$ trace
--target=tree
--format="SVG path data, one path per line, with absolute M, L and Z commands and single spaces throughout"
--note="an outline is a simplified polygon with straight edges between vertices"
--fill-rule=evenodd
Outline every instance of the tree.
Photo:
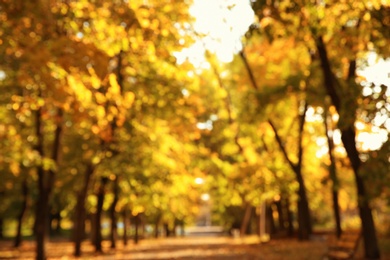
M 365 251 L 366 257 L 375 259 L 380 258 L 372 215 L 368 200 L 364 182 L 359 173 L 361 162 L 355 141 L 356 133 L 354 127 L 356 112 L 356 101 L 360 91 L 355 75 L 357 60 L 363 54 L 368 51 L 371 45 L 381 55 L 388 56 L 388 51 L 383 48 L 384 44 L 388 41 L 388 35 L 383 29 L 386 23 L 383 18 L 383 14 L 387 12 L 388 8 L 386 4 L 373 3 L 372 1 L 366 1 L 356 4 L 350 2 L 327 4 L 323 3 L 309 4 L 284 2 L 279 5 L 257 1 L 253 3 L 253 9 L 258 17 L 261 29 L 272 41 L 277 38 L 289 40 L 293 38 L 297 44 L 307 45 L 307 52 L 314 56 L 314 62 L 319 62 L 323 77 L 323 85 L 340 115 L 339 127 L 342 132 L 342 139 L 354 172 L 358 193 L 359 210 L 362 223 L 362 231 L 365 243 Z

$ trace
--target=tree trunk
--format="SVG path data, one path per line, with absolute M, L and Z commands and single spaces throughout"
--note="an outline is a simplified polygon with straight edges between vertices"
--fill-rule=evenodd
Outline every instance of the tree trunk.
M 46 259 L 45 245 L 48 228 L 49 202 L 50 195 L 53 187 L 55 174 L 53 170 L 45 171 L 42 166 L 38 166 L 37 172 L 38 176 L 38 189 L 39 193 L 37 202 L 35 218 L 35 224 L 34 226 L 36 238 L 36 260 L 42 260 Z M 41 116 L 42 108 L 39 108 L 36 112 L 36 123 L 35 127 L 36 132 L 37 142 L 35 149 L 43 160 L 45 156 L 43 147 L 44 143 L 44 134 L 42 120 Z M 62 119 L 62 110 L 58 108 L 58 117 L 56 122 L 57 126 L 54 133 L 54 139 L 52 149 L 52 154 L 51 159 L 58 164 L 58 158 L 60 146 L 60 138 L 62 130 L 60 119 Z M 42 96 L 40 92 L 38 96 Z
M 140 222 L 140 218 L 139 214 L 135 216 L 134 219 L 135 232 L 134 235 L 134 244 L 138 244 L 139 240 L 139 230 Z
M 49 203 L 50 196 L 54 183 L 55 173 L 53 169 L 46 171 L 44 170 L 42 165 L 40 165 L 37 170 L 38 180 L 38 190 L 39 192 L 36 209 L 34 229 L 36 238 L 36 260 L 45 260 L 46 258 L 45 246 L 48 229 Z M 57 110 L 57 117 L 54 119 L 57 126 L 54 132 L 54 140 L 52 146 L 52 151 L 51 158 L 54 162 L 58 163 L 60 147 L 60 141 L 62 130 L 61 120 L 62 122 L 63 112 L 59 107 Z M 40 107 L 36 112 L 35 131 L 37 139 L 37 143 L 35 149 L 42 159 L 45 159 L 44 148 L 44 134 L 42 120 L 42 108 Z M 41 91 L 39 90 L 38 96 L 41 97 Z
M 342 233 L 341 223 L 340 210 L 339 204 L 338 191 L 337 191 L 334 186 L 332 192 L 333 207 L 335 222 L 335 232 L 337 237 L 340 238 Z
M 342 139 L 344 146 L 347 151 L 348 156 L 350 160 L 354 171 L 355 181 L 357 186 L 359 214 L 361 219 L 363 240 L 364 242 L 365 253 L 365 257 L 369 259 L 380 259 L 380 255 L 375 227 L 371 208 L 370 208 L 362 176 L 359 173 L 359 168 L 361 162 L 356 148 L 355 133 L 354 129 L 351 127 L 345 130 L 342 130 Z
M 96 211 L 95 213 L 91 213 L 87 215 L 87 220 L 89 221 L 90 227 L 90 231 L 89 235 L 90 241 L 92 245 L 95 245 L 96 237 L 95 227 L 96 225 Z
M 2 216 L 0 216 L 0 238 L 4 238 L 4 220 Z
M 100 186 L 97 195 L 97 205 L 95 223 L 95 228 L 94 226 L 96 238 L 95 239 L 95 252 L 102 252 L 102 236 L 101 225 L 102 219 L 103 207 L 105 195 L 105 187 L 108 181 L 108 177 L 102 177 L 101 180 Z
M 280 137 L 279 136 L 275 127 L 270 119 L 269 122 L 274 131 L 277 141 L 282 151 L 285 158 L 288 162 L 295 173 L 299 184 L 298 197 L 299 195 L 298 208 L 298 213 L 299 235 L 300 239 L 305 240 L 309 239 L 312 229 L 311 217 L 304 183 L 303 178 L 301 173 L 302 167 L 302 159 L 303 153 L 302 140 L 305 120 L 305 116 L 307 111 L 308 105 L 306 101 L 304 111 L 300 116 L 299 129 L 299 137 L 298 144 L 299 148 L 298 153 L 298 162 L 294 163 L 290 160 L 286 150 Z M 252 86 L 256 90 L 260 90 L 255 79 L 254 74 L 245 55 L 244 51 L 240 51 L 240 55 L 244 63 L 246 69 L 248 73 Z
M 305 105 L 304 112 L 301 114 L 299 123 L 298 154 L 298 162 L 294 163 L 290 160 L 285 147 L 282 140 L 279 135 L 275 126 L 270 119 L 269 122 L 273 130 L 278 144 L 285 158 L 296 175 L 296 179 L 299 185 L 298 190 L 298 203 L 297 207 L 298 211 L 298 236 L 300 240 L 308 240 L 310 235 L 312 232 L 312 226 L 311 217 L 307 195 L 304 180 L 302 174 L 303 150 L 302 144 L 303 134 L 305 120 L 305 116 L 308 106 L 306 102 Z
M 312 226 L 311 222 L 310 213 L 307 196 L 306 193 L 304 181 L 302 175 L 301 170 L 302 169 L 297 167 L 295 172 L 297 177 L 297 180 L 299 184 L 298 193 L 299 198 L 298 199 L 298 224 L 299 228 L 298 231 L 298 235 L 299 239 L 304 240 L 308 240 L 310 235 L 312 232 Z
M 170 237 L 171 235 L 171 233 L 168 223 L 164 223 L 163 227 L 164 225 L 164 228 L 166 237 Z
M 85 224 L 86 216 L 85 203 L 89 187 L 90 182 L 94 171 L 94 168 L 92 164 L 88 164 L 85 171 L 84 181 L 83 186 L 78 192 L 77 197 L 77 201 L 75 210 L 74 225 L 73 231 L 74 247 L 74 256 L 79 257 L 81 254 L 81 246 L 82 242 L 85 237 Z
M 48 233 L 48 221 L 49 199 L 49 193 L 47 189 L 39 188 L 39 195 L 36 208 L 35 220 L 34 229 L 35 227 L 36 245 L 36 260 L 46 260 L 46 253 L 45 249 L 46 245 L 46 237 Z M 38 171 L 43 171 L 43 169 L 39 169 Z
M 122 213 L 123 223 L 123 242 L 125 246 L 128 244 L 128 221 L 127 217 L 128 219 L 127 209 L 125 208 Z
M 278 226 L 279 230 L 284 231 L 286 230 L 286 218 L 283 210 L 282 203 L 282 198 L 274 202 L 275 205 L 277 209 L 278 215 Z
M 16 235 L 14 243 L 14 247 L 18 247 L 21 245 L 22 239 L 22 226 L 25 213 L 27 209 L 28 201 L 28 193 L 29 191 L 27 183 L 27 179 L 24 179 L 22 183 L 22 201 L 21 212 L 19 213 L 17 221 L 18 221 Z
M 113 188 L 114 198 L 112 203 L 110 207 L 111 228 L 110 237 L 111 244 L 111 248 L 116 248 L 117 227 L 117 222 L 116 213 L 115 209 L 118 201 L 119 191 L 118 181 L 118 177 L 116 177 L 113 184 Z
M 272 206 L 271 204 L 267 204 L 266 207 L 266 215 L 267 229 L 269 234 L 271 235 L 276 233 L 275 222 L 275 220 L 273 216 L 273 211 Z
M 244 217 L 243 220 L 241 224 L 240 231 L 240 236 L 245 236 L 247 233 L 251 217 L 252 211 L 252 206 L 248 203 L 247 202 L 245 209 Z
M 4 238 L 4 220 L 2 216 L 0 216 L 0 238 Z
M 58 235 L 60 234 L 61 226 L 60 228 L 61 222 L 61 216 L 60 212 L 54 212 L 56 213 L 51 212 L 52 210 L 50 205 L 49 208 L 49 224 L 48 222 L 49 234 L 52 235 Z
M 335 221 L 335 232 L 337 237 L 340 238 L 341 234 L 342 234 L 341 221 L 340 212 L 338 191 L 339 189 L 339 184 L 336 171 L 336 163 L 333 152 L 334 152 L 334 146 L 333 135 L 328 134 L 331 130 L 333 133 L 333 127 L 329 127 L 328 120 L 331 121 L 331 117 L 329 117 L 327 112 L 328 108 L 325 108 L 325 114 L 324 118 L 325 132 L 327 137 L 328 147 L 328 152 L 330 160 L 329 175 L 332 182 L 332 193 L 333 209 Z
M 363 178 L 359 175 L 359 170 L 361 162 L 359 157 L 359 153 L 356 147 L 355 130 L 353 124 L 341 130 L 342 140 L 353 169 L 357 189 L 359 213 L 361 221 L 365 253 L 365 257 L 369 259 L 380 259 L 380 255 L 375 227 L 371 209 L 369 205 L 367 194 L 364 185 Z M 321 66 L 323 73 L 324 83 L 326 90 L 338 112 L 340 115 L 341 105 L 341 100 L 336 88 L 336 79 L 333 74 L 323 38 L 320 36 L 316 38 L 316 46 L 321 62 Z M 349 74 L 355 73 L 355 70 L 350 66 Z M 356 66 L 356 62 L 352 62 L 351 64 Z M 350 111 L 354 115 L 356 111 Z
M 56 224 L 56 225 L 54 229 L 55 234 L 59 235 L 61 231 L 61 223 L 62 219 L 61 214 L 62 213 L 58 212 L 55 214 Z
M 159 226 L 161 218 L 161 214 L 157 214 L 159 215 L 157 216 L 155 221 L 154 236 L 156 238 L 158 238 L 159 234 Z
M 284 201 L 283 206 L 286 213 L 287 219 L 287 228 L 288 234 L 290 237 L 294 236 L 293 216 L 293 214 L 291 210 L 290 209 L 290 203 L 289 198 L 285 197 L 283 201 Z

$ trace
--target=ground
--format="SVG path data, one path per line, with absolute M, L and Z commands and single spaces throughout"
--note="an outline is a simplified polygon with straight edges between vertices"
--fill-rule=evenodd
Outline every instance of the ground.
M 222 237 L 185 237 L 187 238 L 151 239 L 143 240 L 137 245 L 131 243 L 126 246 L 119 242 L 116 250 L 110 249 L 108 241 L 104 243 L 104 254 L 100 255 L 93 253 L 93 248 L 88 241 L 83 244 L 83 256 L 78 259 L 132 259 L 136 260 L 145 259 L 238 259 L 246 260 L 259 259 L 320 259 L 326 250 L 325 243 L 321 241 L 299 242 L 293 239 L 280 239 L 263 244 L 260 244 L 257 237 L 236 238 Z M 0 259 L 34 259 L 34 243 L 31 241 L 25 241 L 20 249 L 14 249 L 11 242 L 1 242 L 0 255 Z M 48 244 L 48 256 L 50 260 L 58 259 L 65 260 L 76 259 L 72 256 L 73 248 L 72 243 L 61 241 L 53 241 Z
M 119 241 L 116 249 L 110 249 L 108 241 L 103 244 L 104 250 L 104 254 L 95 254 L 93 248 L 89 242 L 85 242 L 82 247 L 83 251 L 82 257 L 76 258 L 72 256 L 73 246 L 72 242 L 60 241 L 52 241 L 47 244 L 48 260 L 69 260 L 74 259 L 85 260 L 89 259 L 98 260 L 107 260 L 130 259 L 134 260 L 171 259 L 187 259 L 220 260 L 224 259 L 231 260 L 235 259 L 240 260 L 281 260 L 285 259 L 300 260 L 311 259 L 309 260 L 321 259 L 326 251 L 326 243 L 324 238 L 319 236 L 310 241 L 304 242 L 300 242 L 295 239 L 276 239 L 266 243 L 260 243 L 256 235 L 244 238 L 216 237 L 197 237 L 149 239 L 142 240 L 137 246 L 130 242 L 126 247 Z M 19 249 L 12 248 L 12 241 L 0 241 L 0 259 L 24 259 L 22 260 L 34 259 L 34 241 L 25 241 Z M 385 257 L 381 259 L 390 259 Z

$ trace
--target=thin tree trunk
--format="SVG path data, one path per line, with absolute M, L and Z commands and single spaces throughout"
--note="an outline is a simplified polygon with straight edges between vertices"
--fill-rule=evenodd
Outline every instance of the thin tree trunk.
M 15 239 L 14 243 L 14 247 L 18 247 L 21 245 L 22 239 L 22 226 L 25 213 L 27 209 L 28 201 L 28 193 L 29 191 L 27 183 L 27 179 L 24 179 L 22 183 L 22 202 L 21 211 L 19 215 L 17 220 L 18 222 L 17 226 L 17 230 Z
M 95 222 L 95 226 L 94 228 L 96 237 L 94 243 L 95 241 L 95 251 L 98 252 L 102 252 L 102 232 L 101 230 L 103 207 L 105 196 L 105 187 L 108 181 L 108 178 L 102 176 L 100 186 L 97 195 L 97 205 Z
M 328 146 L 328 152 L 330 160 L 329 174 L 332 182 L 332 193 L 333 209 L 335 221 L 335 232 L 337 237 L 339 238 L 340 237 L 342 233 L 340 213 L 339 200 L 338 192 L 339 188 L 339 184 L 336 171 L 336 164 L 333 152 L 334 152 L 334 146 L 333 135 L 330 135 L 330 131 L 334 132 L 333 131 L 329 125 L 328 120 L 330 121 L 331 117 L 329 117 L 327 112 L 328 108 L 325 108 L 324 124 L 327 138 Z
M 46 229 L 47 225 L 48 203 L 48 192 L 45 185 L 45 174 L 44 170 L 42 166 L 38 166 L 37 170 L 38 178 L 38 193 L 39 191 L 38 199 L 36 203 L 36 207 L 34 229 L 34 233 L 36 237 L 36 260 L 46 260 L 45 249 Z M 36 112 L 36 121 L 35 123 L 37 142 L 35 149 L 37 151 L 41 158 L 44 158 L 43 145 L 43 129 L 41 118 L 41 107 Z M 38 96 L 41 96 L 40 92 Z
M 56 227 L 54 229 L 55 234 L 59 235 L 61 231 L 61 223 L 62 219 L 60 211 L 59 213 L 58 211 L 55 215 L 55 219 L 57 220 L 56 223 Z
M 159 226 L 161 218 L 161 214 L 158 214 L 158 215 L 155 221 L 154 236 L 156 238 L 158 238 L 159 234 Z
M 266 229 L 268 232 L 266 233 L 270 234 L 270 237 L 273 233 L 274 235 L 276 230 L 275 227 L 275 221 L 273 215 L 273 210 L 271 206 L 271 204 L 267 204 L 266 207 Z
M 135 216 L 134 219 L 135 232 L 134 235 L 134 244 L 138 244 L 139 240 L 139 230 L 140 222 L 140 218 L 139 214 Z
M 128 244 L 128 217 L 127 210 L 126 208 L 122 211 L 123 225 L 123 242 L 125 246 Z
M 305 105 L 304 113 L 301 115 L 299 125 L 299 138 L 298 143 L 299 147 L 298 154 L 298 162 L 294 163 L 290 160 L 286 150 L 273 122 L 269 119 L 269 123 L 274 131 L 277 142 L 285 158 L 296 175 L 296 179 L 299 185 L 298 190 L 298 236 L 300 240 L 308 240 L 310 235 L 312 232 L 312 225 L 310 212 L 306 190 L 302 172 L 303 149 L 302 145 L 303 129 L 305 120 L 305 116 L 307 109 L 307 102 Z
M 84 182 L 82 188 L 78 191 L 77 196 L 77 201 L 75 209 L 74 226 L 73 230 L 74 248 L 74 256 L 79 257 L 81 254 L 81 244 L 85 237 L 85 226 L 86 216 L 85 203 L 90 183 L 94 171 L 94 167 L 91 163 L 86 166 L 84 177 Z
M 245 209 L 244 217 L 243 220 L 241 224 L 240 231 L 240 236 L 245 236 L 247 233 L 251 217 L 252 211 L 252 206 L 248 203 L 247 202 Z
M 279 230 L 285 231 L 286 229 L 286 223 L 285 216 L 282 205 L 282 198 L 274 202 L 274 203 L 276 206 L 278 214 L 278 224 Z
M 171 235 L 171 234 L 168 223 L 164 223 L 164 226 L 163 224 L 164 228 L 166 237 L 170 237 Z
M 294 234 L 293 218 L 293 214 L 291 210 L 290 209 L 290 201 L 288 197 L 287 197 L 282 201 L 284 201 L 283 206 L 285 210 L 287 218 L 287 219 L 288 228 L 287 226 L 288 234 L 291 238 Z
M 364 181 L 359 172 L 361 161 L 359 157 L 359 153 L 356 147 L 356 133 L 353 124 L 341 129 L 341 138 L 345 148 L 353 169 L 357 190 L 357 198 L 359 211 L 362 227 L 362 231 L 365 253 L 365 257 L 369 259 L 380 259 L 380 254 L 376 232 L 371 208 L 370 208 L 366 190 L 365 191 Z M 321 62 L 321 66 L 323 73 L 324 83 L 326 90 L 331 98 L 333 104 L 338 112 L 340 113 L 341 107 L 341 102 L 340 95 L 337 91 L 336 87 L 337 83 L 332 70 L 323 38 L 320 36 L 316 38 L 316 46 Z M 356 69 L 356 62 L 352 62 L 349 71 L 349 80 L 351 80 Z M 356 111 L 351 111 L 352 117 Z
M 113 185 L 114 187 L 113 188 L 114 198 L 110 208 L 111 227 L 110 238 L 111 244 L 111 248 L 116 248 L 117 228 L 117 222 L 116 213 L 115 209 L 117 205 L 119 193 L 118 178 L 118 176 L 117 176 L 114 181 Z
M 0 238 L 4 238 L 4 221 L 3 217 L 0 216 Z

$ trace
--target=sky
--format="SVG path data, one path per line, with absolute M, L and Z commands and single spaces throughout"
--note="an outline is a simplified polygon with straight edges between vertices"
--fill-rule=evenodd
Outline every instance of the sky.
M 241 50 L 241 38 L 245 33 L 254 20 L 253 10 L 251 8 L 249 0 L 194 0 L 193 4 L 190 8 L 190 14 L 196 18 L 193 28 L 199 35 L 206 35 L 203 41 L 199 41 L 189 48 L 182 52 L 183 56 L 188 56 L 191 62 L 196 66 L 202 67 L 204 60 L 204 45 L 207 45 L 207 49 L 215 53 L 220 61 L 225 62 L 231 62 L 234 54 Z

